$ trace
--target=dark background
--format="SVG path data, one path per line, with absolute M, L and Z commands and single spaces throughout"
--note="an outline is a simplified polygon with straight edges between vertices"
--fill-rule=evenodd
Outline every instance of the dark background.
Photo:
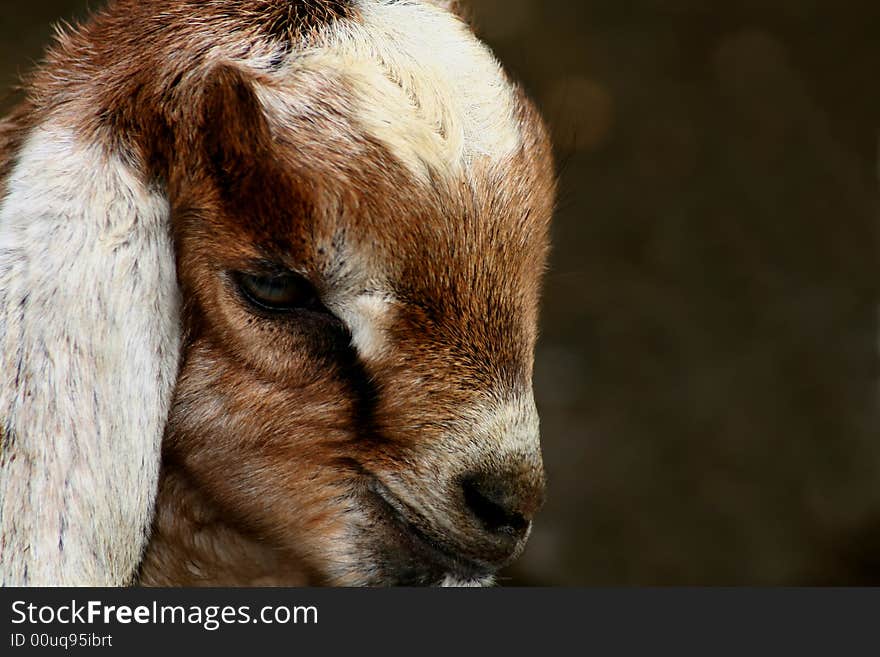
M 478 30 L 538 101 L 555 131 L 562 185 L 535 377 L 549 481 L 549 499 L 527 551 L 507 583 L 561 585 L 740 584 L 880 584 L 880 313 L 877 216 L 880 121 L 880 4 L 856 0 L 470 0 Z M 0 88 L 7 89 L 39 58 L 55 20 L 83 15 L 83 0 L 0 0 Z

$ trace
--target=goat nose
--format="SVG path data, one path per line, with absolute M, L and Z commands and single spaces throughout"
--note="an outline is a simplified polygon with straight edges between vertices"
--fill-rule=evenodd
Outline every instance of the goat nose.
M 538 483 L 521 476 L 480 473 L 465 477 L 462 481 L 465 505 L 487 532 L 501 542 L 513 542 L 518 543 L 524 539 L 528 533 L 533 517 L 543 502 L 543 479 Z

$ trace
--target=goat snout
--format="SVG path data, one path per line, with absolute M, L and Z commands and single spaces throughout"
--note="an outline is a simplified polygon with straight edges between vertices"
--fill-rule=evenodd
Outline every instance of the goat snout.
M 461 479 L 462 500 L 466 511 L 474 520 L 473 524 L 481 542 L 487 541 L 491 548 L 484 558 L 490 561 L 502 564 L 519 554 L 530 532 L 532 520 L 544 501 L 544 481 L 542 472 L 501 471 L 472 473 Z
M 465 478 L 462 484 L 464 501 L 469 510 L 489 533 L 519 538 L 527 532 L 536 508 L 535 500 L 539 499 L 540 493 L 520 485 L 518 480 L 503 475 L 487 474 L 479 474 Z
M 544 502 L 544 475 L 540 456 L 523 459 L 504 458 L 505 467 L 484 461 L 449 481 L 451 487 L 441 486 L 425 497 L 427 491 L 403 487 L 390 478 L 391 487 L 385 485 L 379 476 L 371 476 L 368 488 L 378 511 L 393 530 L 386 537 L 382 560 L 390 569 L 394 579 L 404 583 L 442 581 L 446 578 L 466 582 L 486 581 L 520 555 L 529 536 L 533 519 Z

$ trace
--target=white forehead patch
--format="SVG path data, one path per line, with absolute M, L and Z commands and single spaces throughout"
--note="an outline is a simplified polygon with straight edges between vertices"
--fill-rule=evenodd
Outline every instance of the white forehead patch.
M 435 6 L 411 0 L 359 0 L 360 21 L 338 21 L 330 28 L 322 45 L 293 56 L 293 70 L 332 71 L 338 74 L 354 98 L 353 119 L 364 132 L 379 140 L 416 175 L 424 178 L 434 174 L 460 175 L 477 158 L 503 159 L 519 148 L 521 137 L 515 114 L 515 102 L 512 87 L 491 53 L 457 17 Z

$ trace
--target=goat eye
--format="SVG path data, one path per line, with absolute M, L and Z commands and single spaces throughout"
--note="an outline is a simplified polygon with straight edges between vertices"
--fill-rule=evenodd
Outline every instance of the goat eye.
M 326 312 L 313 285 L 303 277 L 297 274 L 291 273 L 273 276 L 236 273 L 234 278 L 241 294 L 249 303 L 263 310 L 269 310 L 275 312 L 284 312 L 302 309 L 306 309 Z

